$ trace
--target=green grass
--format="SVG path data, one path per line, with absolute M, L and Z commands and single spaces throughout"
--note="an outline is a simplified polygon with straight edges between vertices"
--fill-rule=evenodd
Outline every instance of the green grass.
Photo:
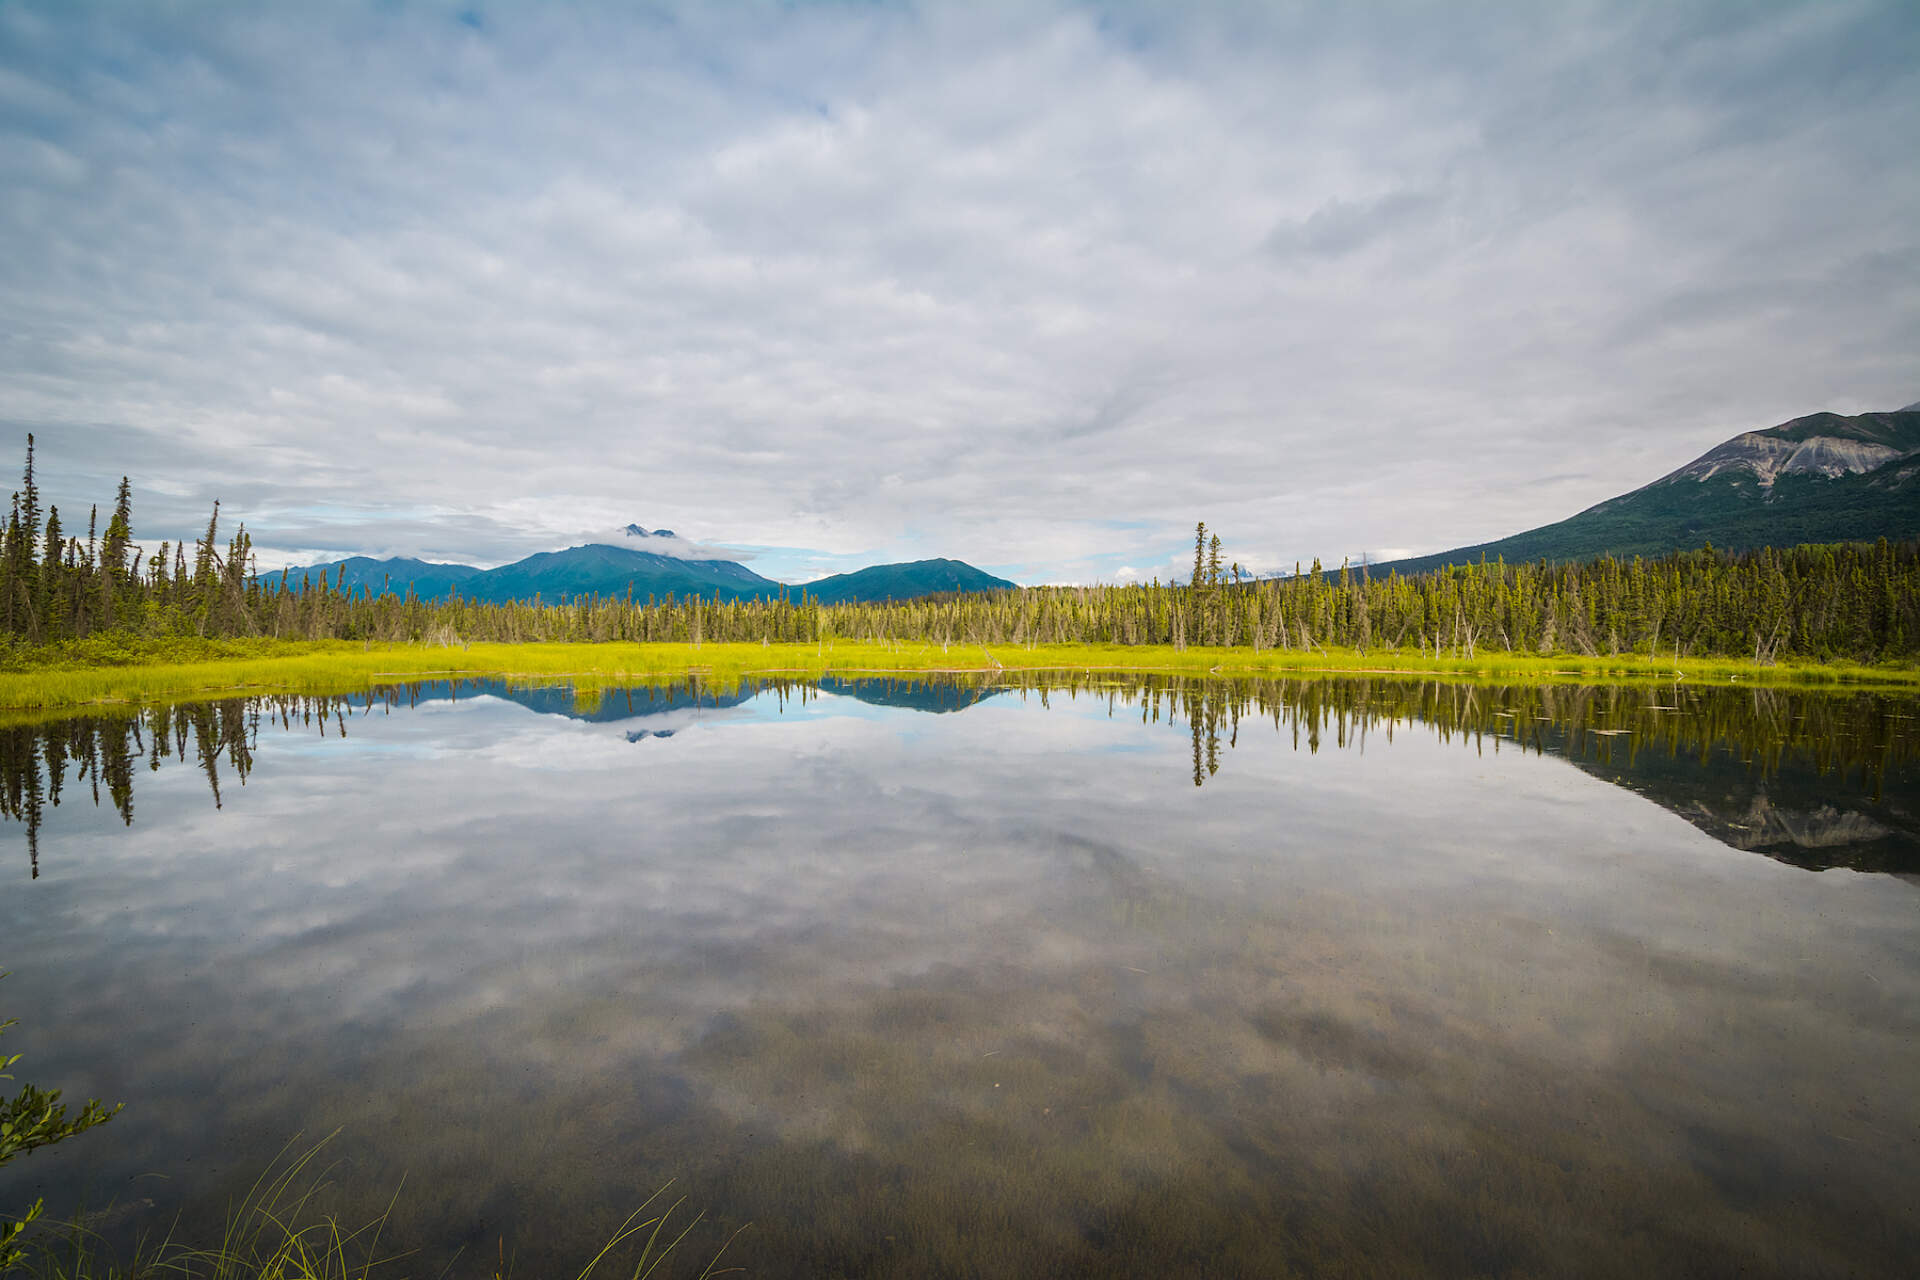
M 1473 680 L 1605 682 L 1673 681 L 1920 688 L 1920 666 L 1797 663 L 1764 666 L 1738 659 L 1681 659 L 1624 654 L 1610 657 L 1484 653 L 1471 657 L 1433 657 L 1403 650 L 1265 651 L 1189 647 L 1092 645 L 982 646 L 830 640 L 803 644 L 475 644 L 459 647 L 324 641 L 231 643 L 103 662 L 69 648 L 26 654 L 15 650 L 0 677 L 0 711 L 16 722 L 38 712 L 272 692 L 340 694 L 400 681 L 447 676 L 565 680 L 585 690 L 697 674 L 725 680 L 767 673 L 806 676 L 876 673 L 1095 670 L 1233 675 L 1392 673 Z

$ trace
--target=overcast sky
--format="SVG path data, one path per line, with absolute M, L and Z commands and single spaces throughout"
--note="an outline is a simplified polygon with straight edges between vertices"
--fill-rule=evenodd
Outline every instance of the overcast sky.
M 1920 396 L 1920 4 L 1890 3 L 1162 5 L 101 4 L 0 0 L 0 440 L 15 457 L 35 432 L 43 487 L 70 525 L 130 474 L 142 540 L 196 534 L 213 499 L 253 530 L 264 567 L 363 552 L 496 564 L 632 521 L 752 553 L 756 570 L 792 581 L 882 560 L 951 555 L 1029 583 L 1168 574 L 1204 518 L 1240 562 L 1268 572 L 1302 559 L 1433 551 L 1522 531 L 1646 482 L 1732 435 L 1813 411 L 1898 408 Z

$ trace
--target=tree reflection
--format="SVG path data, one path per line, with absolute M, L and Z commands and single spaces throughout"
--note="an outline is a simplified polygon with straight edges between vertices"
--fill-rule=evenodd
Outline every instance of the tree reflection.
M 779 708 L 808 705 L 825 692 L 912 712 L 963 712 L 996 695 L 1104 705 L 1110 716 L 1137 711 L 1142 724 L 1184 727 L 1190 738 L 1191 781 L 1196 788 L 1215 780 L 1246 726 L 1266 721 L 1297 750 L 1365 750 L 1369 734 L 1392 738 L 1417 724 L 1440 741 L 1480 751 L 1517 750 L 1564 758 L 1595 776 L 1632 788 L 1738 848 L 1759 848 L 1801 865 L 1910 870 L 1920 867 L 1920 820 L 1916 820 L 1915 701 L 1870 693 L 1658 686 L 1490 685 L 1384 678 L 1217 679 L 1083 672 L 1022 672 L 816 681 L 776 676 L 719 684 L 699 679 L 610 690 L 462 678 L 412 682 L 347 696 L 270 695 L 170 705 L 0 728 L 0 815 L 24 828 L 31 878 L 39 875 L 40 836 L 47 811 L 71 799 L 76 787 L 132 825 L 135 771 L 192 765 L 203 775 L 216 809 L 224 805 L 223 788 L 247 782 L 263 732 L 346 738 L 351 718 L 488 692 L 536 711 L 620 724 L 628 742 L 671 737 L 630 722 L 691 708 L 728 707 L 765 695 Z

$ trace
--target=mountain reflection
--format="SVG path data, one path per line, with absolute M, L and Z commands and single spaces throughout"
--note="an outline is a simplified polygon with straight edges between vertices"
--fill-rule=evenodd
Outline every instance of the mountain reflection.
M 1169 726 L 1191 737 L 1191 783 L 1202 787 L 1217 776 L 1244 732 L 1279 733 L 1297 750 L 1355 750 L 1414 728 L 1476 752 L 1524 751 L 1563 759 L 1590 775 L 1641 794 L 1723 842 L 1810 869 L 1920 871 L 1920 765 L 1916 761 L 1916 700 L 1871 693 L 1641 686 L 1479 685 L 1397 679 L 1194 679 L 1180 676 L 1029 672 L 815 680 L 759 677 L 723 685 L 701 680 L 608 689 L 450 678 L 393 685 L 343 697 L 272 695 L 147 708 L 0 729 L 0 814 L 25 828 L 30 877 L 39 876 L 39 834 L 46 812 L 81 792 L 133 824 L 135 773 L 172 766 L 198 768 L 218 809 L 224 785 L 245 785 L 263 732 L 347 737 L 354 718 L 488 695 L 534 712 L 620 727 L 628 742 L 669 739 L 705 711 L 726 711 L 760 700 L 772 711 L 813 704 L 823 694 L 927 714 L 956 713 L 998 696 L 1101 705 L 1109 716 L 1137 715 L 1144 726 Z

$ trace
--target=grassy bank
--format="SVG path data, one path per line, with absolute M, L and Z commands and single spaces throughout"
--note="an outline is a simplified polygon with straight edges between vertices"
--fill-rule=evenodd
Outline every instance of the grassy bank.
M 1386 673 L 1475 680 L 1584 682 L 1659 681 L 1920 688 L 1920 667 L 1784 663 L 1766 666 L 1735 659 L 1681 659 L 1626 654 L 1608 657 L 1482 653 L 1472 657 L 1432 657 L 1400 650 L 1265 651 L 1161 646 L 1038 645 L 1030 647 L 827 641 L 815 644 L 475 644 L 463 647 L 318 641 L 170 642 L 132 649 L 71 646 L 12 651 L 0 676 L 0 711 L 15 713 L 271 692 L 344 693 L 405 680 L 449 676 L 566 680 L 585 689 L 700 674 L 725 681 L 762 673 L 802 675 L 1021 670 L 1102 670 L 1238 676 Z

